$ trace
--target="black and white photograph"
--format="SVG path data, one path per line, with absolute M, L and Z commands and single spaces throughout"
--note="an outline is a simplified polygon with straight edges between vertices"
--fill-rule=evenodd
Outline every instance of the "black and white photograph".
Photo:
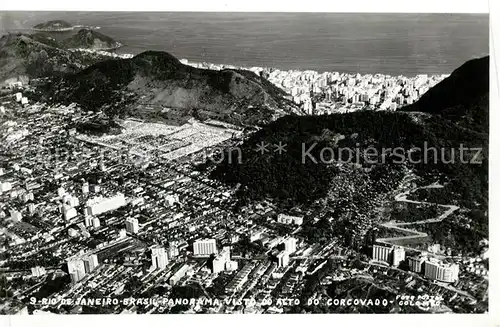
M 466 13 L 179 11 L 117 11 L 0 11 L 0 315 L 218 314 L 486 314 L 490 312 L 489 136 L 490 76 L 490 14 Z

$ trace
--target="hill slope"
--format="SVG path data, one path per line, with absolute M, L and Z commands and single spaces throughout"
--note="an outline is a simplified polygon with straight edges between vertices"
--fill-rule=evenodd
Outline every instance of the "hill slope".
M 275 199 L 278 204 L 287 207 L 298 205 L 309 206 L 326 198 L 342 204 L 342 210 L 353 205 L 358 208 L 366 205 L 376 195 L 393 191 L 406 175 L 417 175 L 423 184 L 437 182 L 447 187 L 441 192 L 446 194 L 447 199 L 468 208 L 487 208 L 488 196 L 488 129 L 486 124 L 488 109 L 488 91 L 484 71 L 487 60 L 483 58 L 466 63 L 448 78 L 428 91 L 417 104 L 399 112 L 361 111 L 352 113 L 317 116 L 288 116 L 271 123 L 250 137 L 242 146 L 241 161 L 230 151 L 225 153 L 224 160 L 212 172 L 213 177 L 234 185 L 241 184 L 238 193 L 244 201 L 259 200 L 269 197 Z M 286 152 L 281 154 L 274 151 L 279 143 L 286 144 Z M 268 144 L 268 149 L 263 153 L 257 151 L 259 144 Z M 476 148 L 482 149 L 477 159 L 473 157 L 477 154 Z M 460 152 L 461 146 L 465 151 Z
M 479 129 L 487 132 L 488 126 L 488 117 L 489 77 L 489 56 L 468 61 L 454 71 L 450 76 L 443 80 L 425 93 L 416 103 L 401 109 L 403 111 L 417 111 L 431 113 L 452 121 L 469 128 Z
M 54 94 L 54 100 L 60 102 L 76 102 L 90 110 L 105 109 L 109 115 L 161 116 L 164 107 L 177 108 L 181 114 L 190 115 L 200 118 L 216 118 L 233 123 L 253 125 L 268 122 L 294 108 L 294 104 L 284 98 L 285 92 L 251 72 L 239 70 L 224 70 L 220 71 L 200 69 L 185 65 L 167 52 L 147 51 L 129 59 L 107 60 L 96 64 L 78 73 L 66 76 L 52 85 L 50 89 L 58 91 Z
M 23 34 L 22 33 L 5 35 L 0 38 L 0 84 L 11 78 L 17 78 L 26 79 L 50 76 L 76 72 L 92 64 L 104 59 L 105 57 L 101 55 L 84 53 L 75 53 L 61 48 L 61 44 L 57 41 L 49 36 L 44 34 Z
M 33 27 L 34 30 L 43 31 L 49 31 L 53 32 L 60 31 L 65 31 L 73 29 L 73 25 L 63 20 L 53 20 L 38 24 Z
M 213 171 L 213 177 L 231 184 L 241 183 L 240 194 L 245 199 L 262 199 L 268 196 L 291 205 L 303 204 L 310 205 L 315 201 L 333 194 L 337 197 L 343 197 L 348 203 L 349 196 L 356 197 L 361 202 L 365 202 L 369 194 L 389 192 L 397 186 L 405 172 L 413 172 L 431 183 L 437 181 L 444 183 L 451 181 L 451 187 L 457 196 L 473 208 L 478 203 L 485 206 L 487 202 L 487 146 L 487 135 L 464 129 L 450 122 L 437 120 L 430 116 L 414 120 L 412 114 L 402 113 L 361 111 L 356 113 L 319 116 L 287 116 L 273 122 L 254 134 L 241 147 L 242 153 L 240 162 L 234 152 L 227 152 L 222 163 Z M 469 148 L 484 148 L 482 164 L 461 163 L 458 150 L 461 144 Z M 286 145 L 286 152 L 281 154 L 273 151 L 280 142 Z M 269 145 L 267 153 L 262 154 L 256 150 L 262 142 Z M 433 151 L 424 151 L 433 148 L 437 149 L 435 156 Z
M 96 31 L 89 29 L 80 29 L 77 33 L 61 41 L 61 46 L 65 48 L 87 49 L 100 50 L 106 50 L 119 48 L 123 45 L 110 37 Z

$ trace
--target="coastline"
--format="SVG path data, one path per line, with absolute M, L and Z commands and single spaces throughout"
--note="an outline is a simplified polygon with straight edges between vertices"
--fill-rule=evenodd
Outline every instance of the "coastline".
M 451 74 L 417 74 L 412 76 L 410 75 L 393 75 L 381 73 L 369 74 L 352 73 L 336 71 L 329 71 L 321 72 L 309 69 L 301 70 L 303 69 L 281 69 L 273 67 L 247 66 L 240 66 L 229 64 L 223 64 L 204 62 L 196 62 L 182 57 L 179 61 L 186 65 L 201 69 L 210 69 L 215 70 L 234 69 L 252 71 L 255 73 L 262 71 L 269 73 L 273 71 L 292 73 L 306 73 L 318 75 L 327 74 L 338 74 L 348 76 L 358 75 L 365 76 L 383 76 L 391 78 L 403 77 L 412 78 L 423 75 L 447 77 Z M 72 51 L 86 51 L 84 52 L 100 51 L 99 54 L 115 58 L 128 59 L 132 58 L 138 54 L 126 53 L 115 53 L 108 50 L 76 49 L 69 49 Z M 116 50 L 117 48 L 109 50 Z M 124 47 L 122 46 L 118 48 Z
M 100 26 L 94 26 L 78 25 L 74 25 L 74 26 L 62 28 L 54 28 L 56 29 L 48 28 L 31 28 L 31 30 L 38 32 L 65 32 L 72 31 L 76 29 L 82 29 L 86 28 L 87 29 L 96 30 L 100 29 Z
M 120 48 L 122 46 L 114 48 L 106 49 L 96 49 L 76 48 L 72 48 L 68 49 L 68 51 L 75 52 L 84 52 L 97 54 L 110 57 L 113 58 L 125 59 L 129 59 L 134 57 L 134 55 L 130 54 L 118 54 L 110 51 Z
M 69 27 L 67 28 L 49 29 L 42 29 L 32 28 L 33 31 L 40 32 L 65 32 L 74 30 L 74 27 Z
M 82 48 L 69 48 L 66 50 L 71 51 L 84 51 L 88 52 L 97 51 L 103 52 L 102 55 L 114 56 L 115 54 L 113 51 L 123 47 L 123 44 L 117 42 L 117 44 L 115 47 L 103 48 L 96 48 L 92 49 Z M 122 54 L 126 57 L 133 57 L 133 55 L 129 54 Z

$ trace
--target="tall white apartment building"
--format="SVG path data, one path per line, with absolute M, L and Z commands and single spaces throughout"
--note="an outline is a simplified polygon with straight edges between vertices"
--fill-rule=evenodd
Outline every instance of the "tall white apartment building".
M 151 255 L 152 263 L 152 267 L 155 269 L 163 269 L 167 266 L 168 262 L 168 259 L 167 254 L 164 248 L 158 245 L 151 247 L 152 254 Z
M 379 261 L 389 262 L 389 259 L 392 251 L 392 247 L 387 246 L 383 245 L 373 245 L 372 254 L 373 259 Z
M 133 234 L 137 234 L 139 230 L 139 226 L 138 221 L 136 218 L 127 218 L 125 222 L 126 231 Z
M 277 254 L 278 264 L 279 267 L 284 267 L 288 266 L 289 262 L 289 256 L 288 252 L 287 252 L 283 250 Z
M 177 257 L 179 254 L 179 250 L 177 244 L 173 244 L 171 243 L 168 248 L 167 254 L 169 259 L 171 259 Z
M 201 240 L 196 240 L 193 245 L 193 249 L 194 255 L 209 256 L 209 255 L 217 253 L 216 240 L 214 239 L 199 239 Z
M 107 198 L 99 197 L 94 198 L 87 201 L 86 214 L 95 216 L 105 212 L 111 211 L 123 206 L 126 205 L 125 195 L 119 193 L 112 197 Z
M 227 262 L 231 262 L 230 257 L 230 247 L 224 247 L 218 254 L 214 259 L 212 263 L 212 271 L 213 273 L 217 273 L 225 270 Z
M 437 259 L 433 258 L 429 258 L 425 263 L 424 274 L 427 278 L 434 280 L 451 283 L 451 282 L 455 282 L 458 278 L 459 268 L 458 264 L 447 264 Z
M 96 254 L 93 254 L 83 258 L 85 273 L 89 273 L 93 271 L 98 265 L 98 258 Z
M 85 265 L 83 260 L 79 258 L 75 258 L 68 260 L 67 263 L 68 272 L 70 275 L 72 283 L 76 283 L 82 279 L 83 279 L 86 274 L 85 269 Z
M 89 184 L 90 183 L 86 182 L 82 184 L 82 193 L 85 194 L 89 193 Z
M 296 251 L 297 247 L 297 241 L 295 238 L 291 237 L 290 237 L 283 241 L 284 246 L 284 250 L 290 254 L 294 253 Z
M 77 212 L 75 208 L 70 206 L 70 205 L 65 204 L 62 206 L 62 210 L 63 216 L 65 220 L 69 220 L 77 216 Z
M 12 188 L 12 184 L 9 182 L 3 182 L 1 183 L 0 184 L 0 193 L 10 191 Z
M 92 226 L 95 228 L 99 228 L 100 226 L 100 222 L 99 218 L 96 217 L 92 219 Z
M 225 261 L 223 257 L 219 255 L 215 257 L 212 263 L 212 273 L 218 273 L 225 270 L 226 261 Z
M 427 259 L 426 257 L 422 256 L 419 256 L 415 257 L 410 257 L 408 258 L 408 262 L 410 270 L 411 271 L 419 273 L 423 271 L 424 264 Z
M 405 250 L 403 247 L 397 246 L 393 248 L 393 265 L 395 266 L 399 266 L 400 263 L 405 260 Z

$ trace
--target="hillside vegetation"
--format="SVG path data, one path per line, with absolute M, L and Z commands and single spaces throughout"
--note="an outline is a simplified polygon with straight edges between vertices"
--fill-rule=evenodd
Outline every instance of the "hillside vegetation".
M 82 53 L 71 52 L 63 48 L 60 42 L 48 35 L 40 33 L 30 34 L 17 33 L 5 35 L 0 38 L 0 84 L 7 80 L 20 78 L 28 80 L 32 78 L 59 76 L 70 73 L 75 73 L 94 63 L 108 58 L 98 54 Z
M 89 29 L 83 29 L 79 30 L 78 32 L 67 38 L 62 40 L 60 43 L 60 48 L 77 49 L 107 50 L 119 48 L 123 45 L 112 38 L 96 31 Z
M 148 114 L 161 115 L 162 108 L 178 108 L 183 113 L 200 119 L 215 118 L 237 124 L 248 125 L 263 124 L 292 111 L 295 105 L 284 98 L 285 92 L 250 71 L 236 70 L 224 70 L 220 71 L 194 68 L 183 64 L 167 52 L 147 51 L 129 59 L 106 60 L 91 66 L 77 73 L 65 76 L 52 84 L 50 89 L 55 90 L 54 101 L 63 102 L 77 102 L 86 109 L 97 110 L 104 108 L 110 116 L 139 115 Z
M 488 85 L 479 81 L 484 81 L 486 58 L 461 67 L 448 78 L 433 88 L 415 105 L 399 112 L 361 111 L 352 113 L 317 116 L 288 116 L 271 123 L 250 137 L 242 146 L 242 162 L 238 163 L 235 152 L 227 152 L 222 163 L 213 171 L 213 177 L 234 185 L 241 184 L 238 192 L 242 199 L 262 199 L 270 197 L 292 206 L 300 204 L 308 205 L 333 194 L 351 199 L 361 206 L 372 195 L 391 191 L 400 183 L 405 174 L 396 173 L 408 171 L 420 176 L 422 184 L 435 182 L 446 183 L 452 198 L 468 208 L 487 208 L 488 192 L 488 129 L 481 117 L 488 112 Z M 470 162 L 477 151 L 467 151 L 460 159 L 459 147 L 483 149 L 475 164 Z M 273 151 L 280 142 L 287 145 L 285 153 L 280 154 Z M 269 144 L 269 151 L 262 154 L 256 150 L 260 144 Z M 368 159 L 363 156 L 368 148 L 371 154 Z M 470 90 L 470 96 L 456 95 Z M 317 162 L 312 161 L 309 156 L 303 156 L 307 151 Z M 383 155 L 384 149 L 393 149 Z M 324 160 L 320 160 L 322 151 Z M 361 154 L 356 160 L 356 153 Z

